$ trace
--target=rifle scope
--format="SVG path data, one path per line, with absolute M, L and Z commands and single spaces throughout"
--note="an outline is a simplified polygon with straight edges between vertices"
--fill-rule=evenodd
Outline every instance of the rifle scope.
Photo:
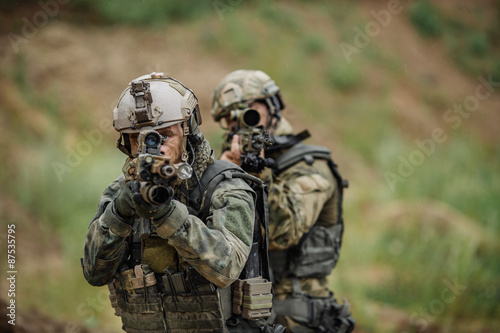
M 260 120 L 260 115 L 258 111 L 250 108 L 247 108 L 242 110 L 231 110 L 230 117 L 231 121 L 236 121 L 238 128 L 248 128 L 255 127 L 259 124 Z

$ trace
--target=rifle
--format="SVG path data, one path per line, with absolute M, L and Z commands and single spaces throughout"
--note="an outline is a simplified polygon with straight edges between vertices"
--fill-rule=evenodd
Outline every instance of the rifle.
M 274 167 L 274 160 L 271 158 L 264 158 L 260 156 L 262 150 L 267 147 L 272 145 L 274 142 L 269 133 L 265 130 L 263 126 L 258 126 L 260 119 L 259 111 L 249 108 L 232 110 L 230 114 L 231 119 L 236 121 L 228 133 L 225 134 L 225 139 L 222 146 L 222 151 L 230 150 L 233 136 L 237 134 L 240 138 L 240 148 L 242 152 L 240 156 L 241 160 L 241 166 L 245 171 L 253 173 L 260 173 L 266 167 Z
M 191 177 L 193 171 L 190 165 L 183 162 L 175 164 L 170 164 L 170 158 L 162 155 L 160 151 L 161 147 L 164 142 L 164 138 L 155 130 L 147 130 L 139 132 L 138 141 L 138 153 L 132 158 L 128 158 L 122 169 L 125 178 L 125 182 L 132 181 L 136 181 L 132 187 L 132 192 L 140 192 L 144 200 L 150 204 L 157 205 L 165 202 L 171 195 L 170 182 L 176 177 L 183 180 Z M 145 238 L 149 237 L 151 231 L 150 220 L 147 224 L 141 223 L 140 228 L 140 237 Z

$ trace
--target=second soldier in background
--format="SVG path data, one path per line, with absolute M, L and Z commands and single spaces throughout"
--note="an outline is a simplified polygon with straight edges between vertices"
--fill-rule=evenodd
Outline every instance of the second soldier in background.
M 269 252 L 274 286 L 273 316 L 270 320 L 286 326 L 288 332 L 351 332 L 354 328 L 354 322 L 347 303 L 339 304 L 329 289 L 327 277 L 337 263 L 343 234 L 342 203 L 343 188 L 347 186 L 347 182 L 341 178 L 336 165 L 331 159 L 329 150 L 319 146 L 304 145 L 301 141 L 309 136 L 307 130 L 296 135 L 291 125 L 282 115 L 284 105 L 279 88 L 266 73 L 256 70 L 237 70 L 224 77 L 214 92 L 211 116 L 228 130 L 227 140 L 221 159 L 232 162 L 255 174 L 265 181 L 269 187 L 270 226 L 269 231 Z M 262 150 L 258 155 L 246 148 L 252 146 L 249 131 L 244 131 L 242 117 L 254 114 L 257 110 L 261 119 L 250 121 L 254 128 L 260 129 L 262 133 L 255 135 L 254 146 L 262 145 Z

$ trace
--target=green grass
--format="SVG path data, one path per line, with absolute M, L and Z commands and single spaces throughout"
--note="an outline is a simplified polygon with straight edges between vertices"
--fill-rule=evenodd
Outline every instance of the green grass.
M 6 143 L 12 153 L 0 173 L 3 191 L 18 205 L 1 212 L 4 219 L 16 225 L 17 232 L 23 242 L 33 241 L 33 245 L 18 243 L 19 247 L 32 249 L 34 255 L 48 256 L 41 259 L 18 256 L 19 278 L 18 283 L 20 287 L 16 297 L 20 310 L 33 309 L 57 318 L 62 318 L 91 326 L 108 326 L 111 310 L 108 299 L 105 304 L 98 288 L 92 288 L 83 277 L 80 261 L 83 251 L 84 239 L 88 225 L 96 210 L 98 198 L 106 186 L 119 175 L 125 156 L 114 148 L 113 138 L 104 134 L 101 144 L 90 144 L 90 152 L 78 155 L 78 162 L 68 165 L 68 158 L 84 142 L 89 140 L 81 133 L 76 133 L 60 116 L 58 100 L 55 96 L 48 94 L 43 96 L 34 94 L 26 78 L 25 65 L 20 54 L 20 59 L 7 75 L 12 79 L 23 94 L 27 103 L 51 120 L 51 125 L 48 133 L 37 133 L 24 126 L 16 114 L 2 113 L 2 117 L 10 126 Z M 95 309 L 86 304 L 88 298 L 90 303 L 97 299 L 99 308 Z M 66 166 L 58 172 L 54 168 L 54 163 Z M 33 235 L 34 239 L 26 239 L 27 235 Z M 87 121 L 79 117 L 78 121 Z M 93 129 L 89 124 L 87 130 Z
M 223 21 L 206 21 L 203 13 L 214 10 L 206 6 L 191 14 L 185 4 L 170 10 L 170 4 L 158 4 L 158 13 L 169 12 L 164 22 L 139 3 L 114 9 L 115 4 L 106 2 L 80 1 L 77 5 L 92 6 L 104 22 L 142 26 L 150 16 L 152 24 L 169 24 L 170 20 L 197 20 L 192 26 L 208 26 L 198 37 L 208 59 L 222 55 L 228 68 L 258 68 L 268 72 L 281 88 L 286 102 L 314 133 L 331 134 L 346 153 L 348 164 L 340 166 L 352 184 L 346 192 L 345 207 L 346 232 L 340 262 L 331 277 L 332 288 L 339 299 L 348 296 L 360 327 L 371 332 L 389 331 L 368 305 L 380 303 L 420 317 L 441 299 L 449 279 L 467 287 L 432 320 L 443 325 L 452 325 L 460 320 L 486 322 L 493 321 L 500 316 L 498 304 L 499 248 L 495 240 L 500 236 L 498 199 L 500 195 L 500 147 L 482 141 L 468 132 L 466 125 L 458 131 L 447 130 L 448 138 L 407 177 L 391 190 L 384 176 L 387 171 L 397 172 L 400 156 L 406 158 L 417 148 L 406 128 L 398 124 L 391 98 L 404 70 L 398 55 L 386 53 L 371 43 L 350 64 L 345 61 L 334 38 L 351 43 L 355 33 L 353 28 L 366 22 L 355 4 L 347 3 L 317 4 L 318 19 L 328 21 L 336 35 L 328 37 L 308 29 L 302 13 L 287 9 L 282 1 L 269 6 L 263 1 L 242 3 L 225 13 Z M 38 268 L 33 274 L 20 277 L 23 290 L 19 304 L 26 308 L 36 308 L 55 316 L 69 318 L 94 327 L 106 325 L 111 315 L 111 308 L 103 296 L 102 289 L 90 287 L 83 278 L 79 261 L 88 224 L 95 213 L 98 198 L 104 189 L 119 173 L 125 156 L 114 148 L 114 135 L 105 135 L 102 143 L 92 146 L 92 151 L 60 178 L 54 170 L 52 162 L 65 163 L 69 153 L 67 147 L 74 150 L 86 139 L 80 130 L 98 128 L 85 114 L 84 110 L 72 113 L 78 119 L 68 120 L 55 94 L 35 95 L 28 79 L 26 60 L 21 53 L 6 77 L 20 90 L 29 106 L 45 115 L 52 122 L 48 133 L 35 133 L 24 125 L 20 116 L 0 107 L 0 119 L 14 129 L 6 136 L 5 147 L 9 154 L 0 171 L 3 188 L 20 206 L 25 213 L 39 220 L 40 242 L 47 247 L 54 243 L 61 256 L 50 272 Z M 450 50 L 450 58 L 471 73 L 500 70 L 493 31 L 451 22 L 432 2 L 415 2 L 408 14 L 416 29 L 442 43 Z M 417 97 L 424 107 L 441 110 L 450 105 L 446 90 L 420 91 L 417 83 Z M 221 131 L 206 134 L 213 147 L 220 153 Z M 374 84 L 371 80 L 374 67 L 386 76 Z M 28 220 L 15 220 L 26 234 L 29 230 Z M 88 304 L 94 300 L 102 299 L 93 307 Z M 108 327 L 120 325 L 112 321 Z
M 132 0 L 116 1 L 80 0 L 76 0 L 69 5 L 75 9 L 88 14 L 89 10 L 99 18 L 102 23 L 107 24 L 145 26 L 164 26 L 176 22 L 196 19 L 208 12 L 215 10 L 211 2 L 194 0 L 179 2 L 173 2 L 157 0 L 152 0 L 145 2 L 140 2 Z
M 499 286 L 497 277 L 500 272 L 500 266 L 496 259 L 500 250 L 496 240 L 499 236 L 497 199 L 500 195 L 500 185 L 495 175 L 499 173 L 498 162 L 490 159 L 476 140 L 450 135 L 449 141 L 437 147 L 435 153 L 409 177 L 392 192 L 381 176 L 377 182 L 351 178 L 351 188 L 346 190 L 346 204 L 345 208 L 346 230 L 340 263 L 332 275 L 332 287 L 339 297 L 349 295 L 354 302 L 354 310 L 361 322 L 378 333 L 381 324 L 375 314 L 364 307 L 375 302 L 406 311 L 409 316 L 414 315 L 413 328 L 417 329 L 417 319 L 426 318 L 431 322 L 441 325 L 446 324 L 456 328 L 460 320 L 471 317 L 484 324 L 496 320 L 500 314 L 496 297 Z M 383 171 L 392 166 L 400 155 L 405 155 L 416 148 L 411 142 L 398 141 L 388 133 L 386 138 L 381 141 L 379 153 L 374 156 L 373 164 L 376 169 Z M 450 285 L 459 286 L 450 294 Z
M 432 3 L 427 0 L 421 0 L 413 3 L 408 12 L 409 18 L 417 30 L 425 37 L 437 39 L 441 39 L 448 50 L 450 58 L 453 59 L 457 66 L 467 74 L 472 76 L 492 74 L 496 77 L 500 77 L 500 62 L 499 58 L 500 50 L 498 46 L 499 37 L 498 32 L 498 14 L 493 19 L 489 18 L 489 21 L 485 21 L 488 9 L 477 7 L 474 12 L 469 13 L 470 20 L 466 21 L 459 19 L 448 13 L 444 13 L 437 3 Z
M 99 196 L 107 185 L 118 176 L 125 157 L 109 144 L 105 147 L 97 147 L 92 154 L 83 159 L 82 163 L 63 175 L 61 182 L 50 165 L 52 161 L 64 161 L 67 153 L 59 147 L 48 144 L 41 144 L 37 147 L 40 153 L 29 151 L 30 159 L 36 157 L 39 163 L 27 172 L 19 172 L 16 181 L 17 198 L 30 214 L 40 219 L 39 224 L 46 226 L 44 231 L 58 238 L 52 241 L 45 239 L 47 246 L 55 240 L 62 258 L 47 258 L 47 260 L 56 260 L 56 264 L 47 263 L 47 267 L 58 267 L 57 271 L 46 272 L 41 266 L 36 272 L 38 279 L 33 280 L 33 275 L 21 274 L 20 283 L 23 287 L 23 292 L 20 296 L 19 301 L 23 308 L 36 308 L 47 314 L 81 322 L 91 326 L 101 326 L 107 321 L 111 311 L 108 302 L 100 301 L 95 309 L 86 304 L 87 300 L 102 299 L 99 293 L 100 289 L 91 287 L 84 279 L 80 265 L 86 231 L 91 219 L 95 213 Z M 29 226 L 20 224 L 20 233 L 29 228 Z
M 432 199 L 445 201 L 472 218 L 476 219 L 483 226 L 496 227 L 499 232 L 499 227 L 495 225 L 494 221 L 498 216 L 496 200 L 500 195 L 500 180 L 495 176 L 500 170 L 498 166 L 498 156 L 491 156 L 480 148 L 480 143 L 472 136 L 462 137 L 459 132 L 449 132 L 447 141 L 441 144 L 436 144 L 435 152 L 426 159 L 422 166 L 415 167 L 415 173 L 404 181 L 404 186 L 396 186 L 395 196 L 406 198 L 418 198 L 427 197 Z M 415 145 L 411 145 L 406 152 L 401 154 L 406 157 L 415 149 L 419 148 Z M 392 161 L 397 161 L 393 156 Z
M 344 92 L 351 91 L 357 89 L 362 89 L 362 85 L 363 81 L 361 72 L 359 67 L 353 63 L 346 63 L 342 61 L 344 59 L 338 59 L 333 61 L 328 69 L 327 74 L 327 81 L 334 89 L 339 90 Z
M 424 36 L 432 38 L 438 37 L 443 34 L 444 27 L 442 22 L 442 18 L 438 9 L 430 1 L 424 0 L 414 2 L 409 9 L 409 15 L 411 20 L 414 24 L 418 31 Z
M 466 138 L 451 132 L 448 141 L 437 146 L 434 154 L 430 155 L 422 165 L 415 168 L 415 172 L 402 183 L 397 185 L 394 194 L 394 199 L 411 201 L 430 200 L 447 204 L 456 211 L 456 215 L 434 217 L 436 220 L 425 221 L 428 212 L 425 202 L 419 209 L 423 219 L 410 215 L 401 224 L 402 232 L 396 231 L 388 232 L 380 244 L 386 244 L 399 235 L 406 245 L 397 262 L 397 267 L 401 272 L 408 271 L 407 280 L 402 276 L 398 278 L 399 285 L 405 285 L 408 291 L 417 293 L 413 297 L 397 299 L 397 292 L 392 294 L 389 286 L 379 291 L 386 301 L 391 299 L 399 305 L 411 301 L 406 306 L 420 302 L 413 302 L 417 299 L 430 302 L 441 286 L 428 283 L 429 274 L 432 281 L 437 281 L 444 276 L 455 277 L 463 283 L 468 285 L 467 301 L 455 303 L 451 310 L 464 315 L 476 308 L 485 308 L 494 307 L 494 300 L 482 298 L 480 289 L 486 285 L 495 283 L 491 276 L 500 272 L 500 265 L 492 263 L 492 251 L 499 248 L 492 243 L 500 229 L 495 221 L 498 221 L 498 210 L 496 200 L 500 195 L 500 182 L 495 175 L 499 173 L 498 160 L 487 156 L 480 148 L 480 144 L 472 137 Z M 407 152 L 417 148 L 411 144 L 404 147 Z M 489 267 L 486 272 L 483 267 Z M 483 254 L 480 248 L 485 249 Z

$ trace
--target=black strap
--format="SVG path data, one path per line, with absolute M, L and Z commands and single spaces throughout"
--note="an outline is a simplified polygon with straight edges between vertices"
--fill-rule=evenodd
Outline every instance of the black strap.
M 290 149 L 275 159 L 275 167 L 273 171 L 278 175 L 284 171 L 302 160 L 306 161 L 308 164 L 312 164 L 315 159 L 331 160 L 331 151 L 326 148 L 321 146 L 309 145 L 305 145 L 299 142 Z
M 208 217 L 212 196 L 218 185 L 222 180 L 233 178 L 233 173 L 244 173 L 244 171 L 237 165 L 227 161 L 217 160 L 206 168 L 200 180 L 200 187 L 193 189 L 190 194 L 190 197 L 198 200 L 194 203 L 198 206 L 199 218 L 204 220 Z M 205 202 L 201 203 L 203 199 Z
M 337 183 L 338 195 L 339 195 L 337 208 L 338 214 L 338 222 L 341 226 L 339 247 L 341 247 L 343 238 L 344 227 L 343 214 L 343 205 L 342 207 L 343 199 L 343 190 L 348 187 L 348 180 L 342 178 L 338 170 L 338 166 L 333 160 L 329 159 L 328 164 Z
M 295 135 L 279 136 L 273 137 L 274 144 L 265 148 L 266 153 L 267 152 L 274 152 L 280 150 L 287 149 L 293 146 L 310 137 L 311 135 L 308 130 L 305 130 Z
M 198 198 L 197 204 L 199 204 L 199 213 L 198 217 L 204 221 L 209 216 L 212 197 L 219 183 L 225 179 L 238 178 L 253 184 L 252 188 L 256 193 L 256 213 L 261 223 L 254 223 L 254 229 L 250 257 L 256 256 L 259 257 L 261 262 L 257 262 L 259 267 L 255 267 L 255 261 L 248 262 L 241 275 L 247 278 L 255 277 L 261 274 L 266 279 L 270 278 L 269 271 L 268 236 L 268 224 L 269 218 L 267 194 L 268 190 L 266 184 L 260 179 L 245 172 L 238 166 L 230 162 L 220 160 L 216 160 L 215 162 L 207 167 L 200 181 L 200 189 L 195 188 L 190 194 L 191 198 L 196 197 Z M 262 238 L 261 231 L 261 227 L 265 230 L 264 238 Z M 201 204 L 202 199 L 205 201 Z

